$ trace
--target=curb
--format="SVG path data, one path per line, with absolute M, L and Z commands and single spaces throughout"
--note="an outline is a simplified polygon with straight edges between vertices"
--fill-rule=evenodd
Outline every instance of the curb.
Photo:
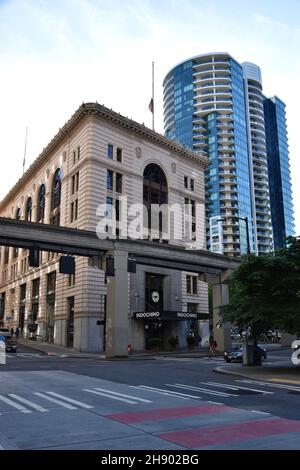
M 231 375 L 245 378 L 255 380 L 269 382 L 274 382 L 274 376 L 273 376 L 271 381 L 269 378 L 263 377 L 256 375 L 248 375 L 245 373 L 233 371 L 228 371 L 219 367 L 216 368 L 212 371 L 218 374 Z M 285 379 L 281 377 L 278 377 L 277 381 L 283 382 L 290 383 L 289 379 Z M 300 380 L 299 382 L 299 387 L 300 385 Z

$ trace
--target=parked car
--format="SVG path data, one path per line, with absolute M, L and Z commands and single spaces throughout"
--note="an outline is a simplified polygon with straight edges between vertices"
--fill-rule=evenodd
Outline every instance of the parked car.
M 236 362 L 243 362 L 243 347 L 241 347 L 237 349 L 230 352 L 224 352 L 224 359 L 227 363 Z M 267 351 L 259 346 L 257 346 L 257 350 L 260 355 L 262 360 L 266 360 L 267 356 Z
M 15 339 L 11 334 L 9 329 L 4 327 L 0 327 L 0 336 L 3 336 L 5 339 L 5 350 L 8 354 L 8 352 L 13 352 L 13 353 L 17 351 L 17 343 Z

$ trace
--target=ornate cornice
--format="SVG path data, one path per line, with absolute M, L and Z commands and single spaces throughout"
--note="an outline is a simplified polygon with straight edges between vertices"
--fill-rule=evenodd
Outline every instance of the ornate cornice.
M 4 209 L 6 205 L 37 171 L 39 167 L 45 163 L 47 159 L 63 141 L 81 120 L 88 116 L 92 116 L 112 123 L 119 127 L 123 128 L 130 132 L 135 134 L 162 147 L 172 151 L 183 157 L 198 163 L 205 169 L 208 164 L 208 159 L 203 155 L 194 153 L 189 149 L 180 145 L 175 142 L 168 139 L 162 135 L 152 130 L 141 124 L 97 103 L 83 103 L 59 131 L 18 181 L 0 203 L 0 210 Z

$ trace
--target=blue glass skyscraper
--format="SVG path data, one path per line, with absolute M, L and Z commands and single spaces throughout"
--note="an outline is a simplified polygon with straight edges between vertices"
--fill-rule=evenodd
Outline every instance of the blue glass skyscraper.
M 249 250 L 258 254 L 272 250 L 272 234 L 265 135 L 263 102 L 260 70 L 256 65 L 248 63 L 240 64 L 227 53 L 212 53 L 198 56 L 181 63 L 169 72 L 164 81 L 164 123 L 166 136 L 188 146 L 196 152 L 204 153 L 210 159 L 206 175 L 207 246 L 210 251 L 240 256 Z
M 295 235 L 295 231 L 292 196 L 287 135 L 285 109 L 285 105 L 277 96 L 269 99 L 265 98 L 264 104 L 268 165 L 272 221 L 274 237 L 274 249 L 284 248 L 286 237 Z

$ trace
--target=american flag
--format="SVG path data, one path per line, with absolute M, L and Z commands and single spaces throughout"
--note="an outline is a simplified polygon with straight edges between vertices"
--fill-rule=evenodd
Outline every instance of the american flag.
M 154 110 L 154 101 L 152 97 L 149 104 L 149 109 L 153 114 Z

